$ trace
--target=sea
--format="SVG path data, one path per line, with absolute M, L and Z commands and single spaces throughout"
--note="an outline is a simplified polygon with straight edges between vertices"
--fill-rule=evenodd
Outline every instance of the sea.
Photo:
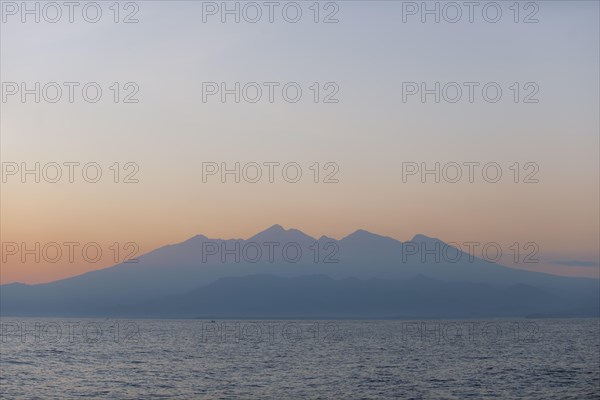
M 5 399 L 414 399 L 521 399 L 600 399 L 600 319 L 511 319 L 463 320 L 171 320 L 64 318 L 0 318 L 0 398 Z

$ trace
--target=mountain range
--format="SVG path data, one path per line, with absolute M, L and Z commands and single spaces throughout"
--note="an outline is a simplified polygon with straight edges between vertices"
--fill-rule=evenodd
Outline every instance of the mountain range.
M 0 315 L 5 316 L 80 316 L 194 318 L 466 318 L 539 316 L 598 316 L 600 311 L 600 280 L 566 277 L 511 268 L 475 257 L 439 240 L 419 234 L 407 242 L 359 230 L 340 240 L 325 237 L 313 238 L 298 230 L 274 226 L 248 239 L 211 239 L 199 234 L 182 243 L 162 247 L 139 257 L 137 263 L 126 263 L 45 284 L 29 285 L 17 283 L 0 286 Z

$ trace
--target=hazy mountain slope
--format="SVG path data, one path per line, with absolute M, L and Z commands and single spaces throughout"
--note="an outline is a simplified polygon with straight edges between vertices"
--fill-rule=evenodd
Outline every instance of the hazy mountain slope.
M 84 312 L 186 293 L 222 278 L 260 274 L 284 277 L 296 277 L 319 274 L 338 279 L 350 278 L 398 280 L 410 279 L 420 275 L 442 281 L 459 281 L 500 285 L 526 284 L 546 290 L 557 290 L 567 295 L 586 295 L 593 299 L 598 291 L 598 280 L 563 277 L 514 269 L 474 258 L 438 240 L 419 235 L 405 243 L 386 237 L 359 230 L 339 241 L 324 237 L 317 240 L 297 230 L 286 230 L 276 225 L 246 240 L 238 239 L 226 240 L 212 239 L 199 235 L 179 244 L 165 246 L 139 257 L 140 263 L 119 264 L 109 268 L 42 285 L 5 285 L 0 287 L 0 310 L 4 313 L 37 309 L 51 311 L 70 307 Z M 442 256 L 414 254 L 415 248 L 430 249 L 444 249 Z

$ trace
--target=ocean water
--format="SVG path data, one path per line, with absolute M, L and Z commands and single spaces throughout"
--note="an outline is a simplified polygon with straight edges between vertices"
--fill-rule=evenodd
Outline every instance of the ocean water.
M 443 321 L 247 321 L 64 319 L 2 318 L 0 330 L 0 397 L 8 399 L 59 399 L 82 398 L 131 399 L 176 398 L 185 399 L 208 398 L 338 399 L 383 398 L 475 398 L 600 399 L 600 319 L 558 319 Z

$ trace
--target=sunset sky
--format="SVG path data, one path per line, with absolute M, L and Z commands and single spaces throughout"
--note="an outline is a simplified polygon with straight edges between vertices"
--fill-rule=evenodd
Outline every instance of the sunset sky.
M 175 8 L 165 1 L 139 2 L 138 24 L 114 24 L 109 13 L 99 22 L 21 23 L 16 16 L 1 24 L 1 79 L 3 83 L 96 82 L 103 88 L 103 98 L 95 104 L 84 102 L 76 90 L 75 102 L 21 102 L 18 95 L 1 102 L 1 158 L 4 173 L 9 166 L 73 162 L 99 164 L 103 174 L 99 183 L 87 183 L 76 168 L 75 182 L 35 183 L 31 176 L 22 184 L 20 174 L 7 176 L 1 190 L 1 242 L 6 243 L 93 242 L 100 243 L 107 254 L 98 263 L 62 259 L 54 264 L 11 256 L 0 268 L 0 282 L 43 283 L 111 265 L 110 244 L 133 242 L 139 245 L 139 254 L 201 234 L 216 238 L 246 238 L 276 223 L 318 237 L 325 235 L 339 239 L 360 228 L 405 241 L 420 233 L 449 242 L 497 242 L 507 249 L 513 243 L 535 242 L 539 247 L 539 264 L 516 263 L 515 267 L 566 275 L 599 277 L 600 187 L 598 1 L 539 1 L 538 23 L 515 23 L 507 7 L 499 23 L 488 23 L 475 13 L 476 22 L 422 23 L 417 15 L 402 21 L 402 2 L 339 2 L 338 23 L 314 23 L 306 2 L 301 22 L 221 23 L 218 16 L 202 21 L 202 2 L 182 2 Z M 298 82 L 304 93 L 299 103 L 284 102 L 279 91 L 275 102 L 220 102 L 218 95 L 203 103 L 201 82 Z M 403 103 L 402 82 L 461 82 L 499 83 L 504 97 L 496 103 L 485 102 L 477 88 L 474 102 L 421 101 L 418 95 Z M 477 168 L 474 182 L 422 182 L 416 175 L 403 182 L 402 168 L 404 163 L 496 163 L 502 167 L 502 180 L 488 183 Z M 264 175 L 260 182 L 221 182 L 217 174 L 203 183 L 202 167 L 204 163 L 299 163 L 303 179 L 288 184 L 277 168 L 273 184 Z M 138 84 L 137 104 L 114 103 L 109 87 L 115 82 Z M 313 103 L 311 84 L 333 82 L 339 87 L 338 103 Z M 519 82 L 522 98 L 529 92 L 521 86 L 532 81 L 539 88 L 538 103 L 515 103 L 509 86 Z M 524 183 L 525 163 L 536 163 L 538 183 Z M 127 162 L 136 163 L 138 183 L 123 183 Z M 338 183 L 323 183 L 327 162 L 336 163 Z M 319 162 L 319 183 L 314 183 L 312 165 Z M 520 165 L 519 183 L 514 183 L 513 164 Z M 113 182 L 115 161 L 120 167 L 119 183 Z M 503 263 L 513 266 L 510 255 Z

